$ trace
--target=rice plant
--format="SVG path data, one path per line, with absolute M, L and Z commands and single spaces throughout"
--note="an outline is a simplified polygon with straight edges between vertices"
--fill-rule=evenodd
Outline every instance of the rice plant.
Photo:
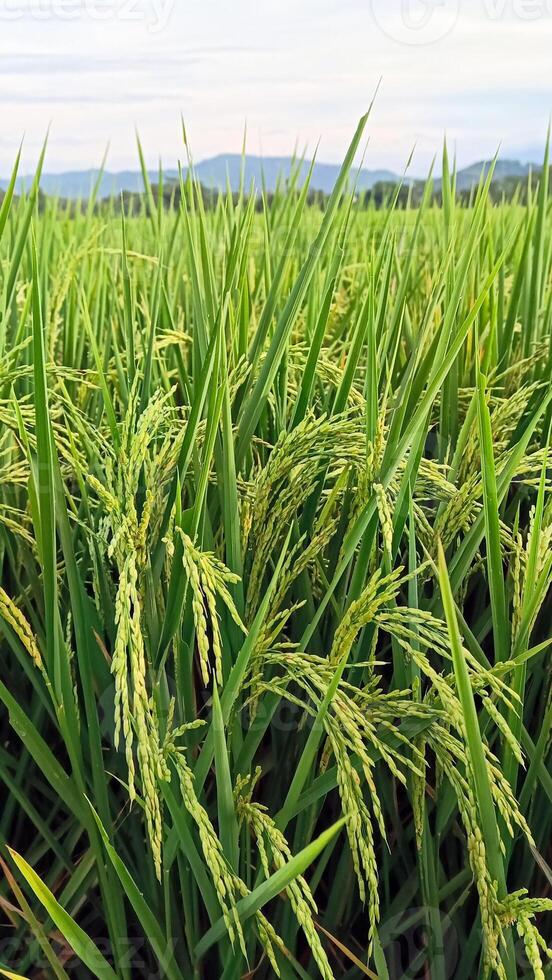
M 552 570 L 552 233 L 546 156 L 537 192 L 497 205 L 489 197 L 492 169 L 468 202 L 459 200 L 445 148 L 439 198 L 430 174 L 420 207 L 402 207 L 398 191 L 382 210 L 364 206 L 355 193 L 353 164 L 368 122 L 361 119 L 332 195 L 322 203 L 293 177 L 274 194 L 223 191 L 207 206 L 190 165 L 166 208 L 162 186 L 151 186 L 142 160 L 145 190 L 129 212 L 116 201 L 75 204 L 38 196 L 43 153 L 32 188 L 16 196 L 17 161 L 0 209 L 0 497 L 1 907 L 0 973 L 31 978 L 349 978 L 544 978 L 552 933 L 552 827 L 550 623 Z

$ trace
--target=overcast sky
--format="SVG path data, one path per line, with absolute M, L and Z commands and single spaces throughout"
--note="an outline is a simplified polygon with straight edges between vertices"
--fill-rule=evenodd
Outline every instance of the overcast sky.
M 52 123 L 46 170 L 79 169 L 97 165 L 109 140 L 109 169 L 137 168 L 133 127 L 138 126 L 149 162 L 154 166 L 159 154 L 167 167 L 181 158 L 180 113 L 184 116 L 195 159 L 240 149 L 246 123 L 248 151 L 268 155 L 289 155 L 296 143 L 314 148 L 320 138 L 319 160 L 339 161 L 357 120 L 370 101 L 380 76 L 382 80 L 371 121 L 366 166 L 401 168 L 416 143 L 413 172 L 422 174 L 440 148 L 445 131 L 461 165 L 493 154 L 500 142 L 503 154 L 528 160 L 540 157 L 552 104 L 552 0 L 0 0 L 0 176 L 8 173 L 18 144 L 25 132 L 25 169 L 32 167 L 47 124 Z

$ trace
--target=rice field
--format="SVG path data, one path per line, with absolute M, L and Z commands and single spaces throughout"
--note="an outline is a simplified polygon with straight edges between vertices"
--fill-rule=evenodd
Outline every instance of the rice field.
M 552 242 L 547 157 L 539 185 L 506 204 L 490 202 L 490 172 L 468 203 L 457 200 L 453 167 L 444 151 L 441 194 L 433 197 L 430 178 L 419 208 L 398 206 L 359 207 L 352 165 L 365 136 L 366 117 L 359 122 L 334 191 L 323 207 L 293 180 L 270 196 L 225 192 L 208 208 L 189 170 L 182 177 L 178 203 L 164 208 L 162 188 L 150 185 L 143 161 L 145 192 L 128 215 L 118 202 L 71 204 L 38 197 L 38 179 L 23 197 L 14 194 L 16 169 L 0 209 L 0 784 L 0 972 L 7 977 L 131 980 L 135 978 L 381 978 L 545 978 L 552 944 L 551 603 L 552 561 Z

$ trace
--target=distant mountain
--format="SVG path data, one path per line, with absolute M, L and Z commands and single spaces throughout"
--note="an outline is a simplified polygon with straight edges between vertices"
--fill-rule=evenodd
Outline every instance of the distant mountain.
M 516 160 L 500 159 L 496 161 L 493 177 L 494 183 L 513 178 L 525 181 L 531 172 L 536 173 L 542 170 L 540 166 L 532 164 L 523 164 Z M 462 191 L 468 191 L 479 183 L 482 174 L 487 175 L 492 161 L 480 161 L 458 171 L 457 176 L 457 190 Z
M 239 188 L 242 165 L 245 186 L 248 190 L 253 183 L 258 192 L 264 186 L 269 191 L 274 191 L 279 180 L 288 179 L 294 168 L 299 170 L 299 183 L 303 184 L 310 166 L 310 161 L 295 162 L 289 157 L 265 157 L 246 155 L 244 164 L 240 154 L 222 154 L 194 164 L 195 175 L 206 188 L 225 188 L 228 180 L 233 191 Z M 100 179 L 99 170 L 90 169 L 82 171 L 72 171 L 56 174 L 44 174 L 41 180 L 41 188 L 44 193 L 72 199 L 87 198 L 99 178 L 99 197 L 104 198 L 124 192 L 139 193 L 144 189 L 140 171 L 103 172 Z M 362 169 L 358 174 L 352 173 L 359 191 L 371 190 L 378 184 L 395 184 L 401 179 L 396 173 L 385 169 L 374 170 Z M 311 182 L 312 190 L 330 193 L 339 173 L 340 165 L 315 162 Z M 494 182 L 512 178 L 525 180 L 531 170 L 535 173 L 541 168 L 513 160 L 497 160 Z M 488 173 L 489 161 L 481 161 L 459 171 L 457 175 L 457 187 L 459 191 L 468 191 L 478 183 L 482 173 Z M 19 178 L 18 189 L 31 186 L 32 175 Z M 175 169 L 163 172 L 166 181 L 177 179 L 178 173 Z M 152 171 L 149 176 L 152 183 L 157 183 L 157 171 Z M 0 179 L 0 189 L 5 189 L 9 181 Z M 441 181 L 436 180 L 436 188 Z M 409 179 L 409 184 L 416 181 Z
M 139 193 L 144 189 L 140 171 L 104 172 L 101 177 L 98 170 L 90 169 L 83 171 L 72 171 L 56 174 L 43 174 L 40 186 L 44 193 L 72 199 L 87 198 L 100 177 L 99 197 L 103 198 L 119 194 L 123 191 Z M 299 170 L 299 184 L 303 183 L 308 173 L 310 162 L 299 163 L 288 157 L 261 157 L 246 155 L 243 173 L 246 190 L 250 188 L 252 183 L 259 192 L 264 185 L 268 191 L 274 191 L 279 180 L 288 179 L 294 168 Z M 242 165 L 241 154 L 223 154 L 194 164 L 195 173 L 200 182 L 207 188 L 225 188 L 228 180 L 233 191 L 239 188 Z M 311 186 L 314 190 L 330 193 L 340 171 L 340 165 L 316 162 L 314 166 Z M 376 183 L 384 181 L 395 182 L 399 179 L 391 170 L 363 170 L 359 173 L 357 186 L 359 190 L 370 190 Z M 23 176 L 18 181 L 18 189 L 31 186 L 33 176 Z M 179 173 L 175 170 L 166 170 L 163 175 L 166 181 L 177 179 Z M 149 175 L 153 184 L 158 181 L 158 172 L 152 171 Z M 5 189 L 8 184 L 8 179 L 0 179 L 0 188 Z
M 265 186 L 268 191 L 273 191 L 277 185 L 278 181 L 289 177 L 293 167 L 299 170 L 299 183 L 302 184 L 307 177 L 311 161 L 304 161 L 300 164 L 287 157 L 262 157 L 249 155 L 245 157 L 244 174 L 245 187 L 250 188 L 252 181 L 258 190 Z M 233 191 L 239 188 L 242 159 L 241 154 L 222 154 L 194 165 L 194 169 L 199 180 L 204 186 L 212 188 L 224 188 L 228 178 Z M 312 189 L 326 193 L 330 193 L 334 186 L 340 171 L 340 165 L 315 162 L 311 182 Z M 357 186 L 359 190 L 370 190 L 376 183 L 384 181 L 395 182 L 400 178 L 390 170 L 370 170 L 364 169 L 358 174 Z M 353 170 L 352 179 L 357 179 L 357 174 Z
M 56 174 L 43 174 L 40 183 L 41 189 L 45 194 L 58 196 L 70 199 L 88 198 L 99 178 L 99 197 L 104 198 L 119 194 L 124 191 L 139 193 L 143 191 L 143 180 L 140 172 L 130 171 L 112 172 L 106 171 L 100 176 L 100 171 L 95 169 L 89 169 L 81 171 L 69 171 Z M 18 178 L 17 187 L 19 191 L 24 187 L 27 189 L 31 186 L 33 178 L 31 174 Z M 8 181 L 0 178 L 0 188 L 6 189 Z M 178 175 L 174 170 L 171 174 L 167 174 L 167 180 Z M 157 181 L 157 174 L 150 174 L 152 181 Z

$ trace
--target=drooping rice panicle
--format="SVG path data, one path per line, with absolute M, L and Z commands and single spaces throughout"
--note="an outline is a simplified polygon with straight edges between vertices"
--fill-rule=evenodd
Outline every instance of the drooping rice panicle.
M 178 175 L 152 182 L 140 144 L 143 195 L 72 203 L 39 194 L 40 169 L 29 191 L 18 195 L 17 170 L 0 205 L 0 773 L 3 796 L 0 907 L 6 942 L 0 953 L 0 969 L 15 974 L 113 978 L 299 977 L 545 977 L 551 944 L 552 694 L 550 615 L 552 580 L 551 344 L 552 233 L 547 160 L 510 201 L 500 198 L 490 170 L 468 196 L 458 189 L 445 149 L 441 181 L 359 193 L 350 174 L 368 122 L 362 117 L 332 195 L 313 194 L 301 160 L 276 190 L 205 190 L 195 179 L 192 162 Z

